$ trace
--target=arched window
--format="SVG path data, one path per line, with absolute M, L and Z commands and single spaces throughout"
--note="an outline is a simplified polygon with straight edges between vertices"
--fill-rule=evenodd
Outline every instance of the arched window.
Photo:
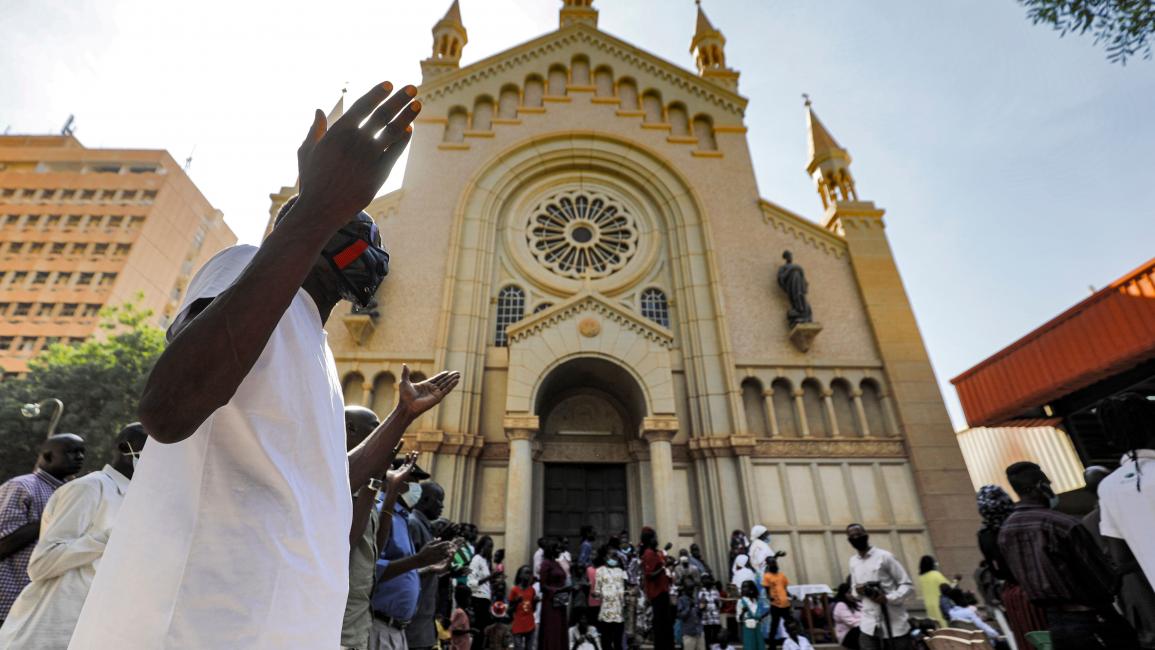
M 542 98 L 544 94 L 544 83 L 541 77 L 537 75 L 530 75 L 526 80 L 524 91 L 523 106 L 532 108 L 541 107 L 543 104 Z
M 803 403 L 809 432 L 812 437 L 829 437 L 830 431 L 827 425 L 827 421 L 820 383 L 813 379 L 807 379 L 802 383 L 803 393 Z
M 492 130 L 492 120 L 494 112 L 494 104 L 492 98 L 486 94 L 477 98 L 475 102 L 471 128 L 475 131 L 488 131 Z
M 454 106 L 449 112 L 444 137 L 444 141 L 448 143 L 459 143 L 464 141 L 464 134 L 468 126 L 468 115 L 466 109 L 462 106 Z
M 667 116 L 667 120 L 671 126 L 670 134 L 674 136 L 689 136 L 689 124 L 688 115 L 685 106 L 680 103 L 673 103 L 668 107 Z
M 590 86 L 590 63 L 587 57 L 581 56 L 573 57 L 571 64 L 571 83 L 576 86 Z
M 494 345 L 499 346 L 507 346 L 506 330 L 508 326 L 521 320 L 524 316 L 525 302 L 525 292 L 517 286 L 510 285 L 502 288 L 499 292 L 497 301 L 495 334 Z
M 845 379 L 838 378 L 831 383 L 831 397 L 838 430 L 841 435 L 861 434 L 861 429 L 854 412 L 851 395 L 851 387 Z
M 881 390 L 878 384 L 872 379 L 864 379 L 859 386 L 863 394 L 861 398 L 869 432 L 873 436 L 885 436 L 891 433 L 886 425 L 882 401 Z
M 693 129 L 694 135 L 698 140 L 698 149 L 704 151 L 717 151 L 717 146 L 712 119 L 706 115 L 697 115 L 693 121 Z
M 649 90 L 644 94 L 642 103 L 645 114 L 644 119 L 645 123 L 662 123 L 664 118 L 663 113 L 663 106 L 660 93 L 654 90 Z
M 550 67 L 548 78 L 548 95 L 552 97 L 560 97 L 566 95 L 566 86 L 568 83 L 568 75 L 564 66 L 560 65 L 555 65 Z
M 765 406 L 765 399 L 761 382 L 755 378 L 748 378 L 742 382 L 741 386 L 744 409 L 749 432 L 758 437 L 769 437 L 770 429 Z
M 544 302 L 537 304 L 533 310 L 533 314 L 539 313 L 551 307 L 552 307 L 552 303 Z
M 620 109 L 626 111 L 635 111 L 639 110 L 637 85 L 633 78 L 622 78 L 618 85 L 618 95 L 620 99 Z
M 614 94 L 614 87 L 613 72 L 609 67 L 601 66 L 595 72 L 594 78 L 597 97 L 612 97 Z
M 503 87 L 499 96 L 498 117 L 504 119 L 517 119 L 517 110 L 520 99 L 520 93 L 518 88 L 511 84 Z
M 795 412 L 793 393 L 793 387 L 789 380 L 779 377 L 772 382 L 771 387 L 773 394 L 772 398 L 774 407 L 775 417 L 778 428 L 779 434 L 786 437 L 797 437 L 800 431 Z
M 648 288 L 642 292 L 640 299 L 640 311 L 643 316 L 665 327 L 669 327 L 669 308 L 666 296 L 660 289 L 654 288 Z
M 395 404 L 396 398 L 395 394 L 396 388 L 396 381 L 393 375 L 388 372 L 379 374 L 375 379 L 373 385 L 372 408 L 376 414 L 381 418 L 386 417 L 392 410 Z
M 364 377 L 358 372 L 352 372 L 343 380 L 343 389 L 344 401 L 346 405 L 362 405 Z

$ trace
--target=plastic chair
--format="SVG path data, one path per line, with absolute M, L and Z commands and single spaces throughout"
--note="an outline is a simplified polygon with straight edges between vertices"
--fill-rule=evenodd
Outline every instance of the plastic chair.
M 1049 631 L 1034 631 L 1026 634 L 1025 636 L 1029 643 L 1037 650 L 1052 650 L 1053 646 Z

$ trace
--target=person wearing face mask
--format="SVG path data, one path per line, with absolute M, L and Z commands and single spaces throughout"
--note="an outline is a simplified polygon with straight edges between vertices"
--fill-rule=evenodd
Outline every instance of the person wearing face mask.
M 847 527 L 847 540 L 856 552 L 849 558 L 849 575 L 851 587 L 863 602 L 862 614 L 859 626 L 860 632 L 859 647 L 863 650 L 912 650 L 913 644 L 910 635 L 911 628 L 905 602 L 914 591 L 912 581 L 908 573 L 894 555 L 888 551 L 871 546 L 869 533 L 862 524 L 854 523 Z
M 46 504 L 40 523 L 40 536 L 30 556 L 27 572 L 31 580 L 16 600 L 0 632 L 0 649 L 43 650 L 63 650 L 67 647 L 123 499 L 148 435 L 138 422 L 123 427 L 115 441 L 115 455 L 102 469 L 69 482 L 58 488 Z
M 1037 464 L 1025 461 L 1013 464 L 1006 469 L 1007 478 L 1020 500 L 999 531 L 998 545 L 1007 567 L 1033 603 L 1044 610 L 1054 650 L 1089 650 L 1097 648 L 1128 650 L 1139 647 L 1134 630 L 1114 608 L 1114 599 L 1118 592 L 1119 576 L 1081 520 L 1057 511 L 1058 499 L 1047 476 Z

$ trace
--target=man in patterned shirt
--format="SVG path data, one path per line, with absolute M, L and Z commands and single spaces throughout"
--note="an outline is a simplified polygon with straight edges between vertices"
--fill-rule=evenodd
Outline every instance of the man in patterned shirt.
M 27 566 L 39 534 L 40 518 L 49 499 L 58 487 L 81 470 L 85 457 L 85 443 L 81 437 L 69 432 L 50 436 L 41 447 L 34 472 L 15 477 L 0 486 L 0 624 L 6 619 L 12 605 L 22 589 L 28 584 Z
M 721 628 L 721 597 L 712 575 L 707 572 L 702 579 L 702 588 L 697 595 L 697 603 L 701 613 L 701 621 L 705 634 L 705 641 L 708 648 L 712 648 L 718 641 Z

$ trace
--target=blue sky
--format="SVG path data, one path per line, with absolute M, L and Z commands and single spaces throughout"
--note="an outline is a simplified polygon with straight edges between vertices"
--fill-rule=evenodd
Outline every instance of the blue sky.
M 820 203 L 803 169 L 807 150 L 800 93 L 808 92 L 826 125 L 853 156 L 859 195 L 887 209 L 888 233 L 956 427 L 964 423 L 949 379 L 1154 255 L 1155 61 L 1136 60 L 1124 67 L 1109 62 L 1090 38 L 1059 35 L 1029 23 L 1014 0 L 971 2 L 896 0 L 807 2 L 704 0 L 704 9 L 727 38 L 728 63 L 742 72 L 740 91 L 750 99 L 746 123 L 762 196 L 811 218 L 820 217 Z M 190 174 L 244 242 L 256 242 L 267 218 L 268 194 L 295 178 L 294 151 L 316 106 L 328 110 L 347 81 L 352 94 L 382 79 L 418 82 L 418 61 L 429 53 L 431 29 L 449 1 L 356 0 L 168 3 L 142 0 L 7 0 L 0 48 L 0 128 L 16 133 L 54 132 L 74 112 L 80 140 L 89 146 L 164 148 L 180 161 L 195 151 Z M 596 0 L 601 28 L 679 65 L 692 68 L 688 45 L 695 23 L 691 0 Z M 556 28 L 556 0 L 461 0 L 469 37 L 466 64 Z

